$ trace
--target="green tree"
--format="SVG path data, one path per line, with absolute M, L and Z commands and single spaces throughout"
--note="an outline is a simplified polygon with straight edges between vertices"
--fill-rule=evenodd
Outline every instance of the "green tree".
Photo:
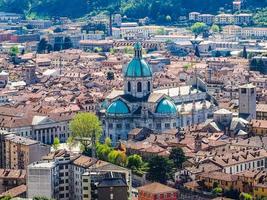
M 86 150 L 91 146 L 91 149 L 94 150 L 96 142 L 100 136 L 102 131 L 101 123 L 96 115 L 92 113 L 79 113 L 74 116 L 74 117 L 70 122 L 69 127 L 72 133 L 72 136 L 77 140 L 79 140 Z M 94 153 L 96 152 L 92 151 L 93 155 L 91 156 L 95 156 Z
M 148 171 L 148 179 L 152 181 L 159 182 L 165 184 L 166 184 L 167 180 L 168 180 L 171 178 L 173 166 L 173 162 L 167 158 L 166 157 L 156 156 L 150 159 L 148 163 L 149 170 Z
M 247 193 L 241 193 L 239 197 L 240 200 L 252 200 L 253 198 L 251 197 L 253 196 Z
M 11 200 L 13 198 L 9 195 L 5 196 L 0 197 L 0 200 Z
M 97 157 L 101 160 L 108 161 L 108 156 L 112 150 L 113 150 L 111 146 L 111 142 L 109 138 L 109 140 L 106 139 L 105 144 L 97 143 L 96 147 L 96 151 Z
M 99 47 L 94 47 L 94 51 L 95 53 L 99 53 L 103 51 L 103 49 Z
M 196 39 L 198 35 L 202 34 L 207 31 L 208 28 L 206 24 L 202 22 L 197 22 L 191 26 L 191 30 L 192 32 L 195 36 Z
M 165 29 L 162 27 L 158 29 L 157 28 L 156 33 L 158 35 L 165 35 L 166 33 Z
M 195 48 L 195 55 L 196 57 L 200 57 L 199 47 L 197 45 Z
M 53 200 L 51 199 L 46 197 L 40 196 L 36 196 L 32 198 L 34 199 L 32 200 Z
M 66 37 L 64 38 L 63 49 L 69 49 L 73 47 L 73 45 L 72 41 L 70 37 Z
M 214 24 L 212 25 L 210 30 L 214 33 L 218 33 L 220 31 L 220 27 L 218 25 Z
M 66 142 L 67 145 L 70 150 L 76 145 L 76 143 L 75 139 L 71 136 L 69 137 L 68 138 Z
M 140 155 L 134 154 L 132 155 L 130 155 L 127 160 L 127 168 L 131 169 L 133 172 L 134 173 L 139 175 L 143 175 L 148 169 L 147 163 L 145 163 Z
M 60 146 L 60 141 L 58 137 L 55 137 L 53 143 L 52 147 L 53 147 L 54 150 L 58 150 Z
M 125 153 L 120 151 L 114 150 L 112 150 L 108 155 L 108 161 L 114 164 L 122 166 L 126 166 L 127 161 L 127 157 Z
M 15 57 L 19 54 L 19 50 L 18 46 L 13 46 L 10 48 L 10 52 L 9 53 L 11 57 Z
M 221 52 L 220 51 L 216 51 L 215 53 L 215 57 L 221 57 Z
M 223 191 L 222 189 L 223 188 L 217 187 L 213 189 L 212 192 L 213 194 L 218 196 L 222 195 Z
M 245 45 L 242 52 L 242 57 L 246 59 L 248 58 L 246 47 Z
M 175 165 L 176 167 L 176 168 L 180 169 L 182 168 L 182 164 L 186 161 L 186 157 L 182 149 L 178 147 L 177 148 L 173 148 L 170 153 L 169 159 L 171 159 Z
M 46 39 L 44 38 L 42 38 L 38 44 L 37 49 L 37 53 L 42 54 L 40 53 L 45 53 L 45 52 L 47 48 L 48 43 Z

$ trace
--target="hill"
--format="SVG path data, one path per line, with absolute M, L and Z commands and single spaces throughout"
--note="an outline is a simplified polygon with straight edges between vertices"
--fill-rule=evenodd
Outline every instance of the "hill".
M 131 18 L 139 18 L 147 16 L 154 20 L 159 21 L 170 20 L 175 21 L 179 15 L 187 15 L 187 13 L 193 11 L 215 13 L 219 10 L 225 11 L 232 8 L 232 0 L 40 0 L 0 0 L 0 11 L 21 13 L 27 16 L 50 17 L 66 16 L 73 18 L 81 17 L 89 13 L 102 11 L 111 9 L 121 13 Z M 246 0 L 246 4 L 248 9 L 262 8 L 267 6 L 267 0 Z

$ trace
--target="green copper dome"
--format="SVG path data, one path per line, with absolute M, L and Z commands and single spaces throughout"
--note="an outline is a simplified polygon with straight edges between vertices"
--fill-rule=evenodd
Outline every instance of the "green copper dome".
M 107 110 L 107 113 L 110 114 L 126 114 L 130 113 L 130 111 L 127 105 L 121 100 L 119 99 L 117 100 L 110 104 L 110 105 Z
M 125 75 L 125 77 L 150 77 L 152 76 L 152 72 L 150 67 L 143 59 L 133 58 L 129 64 L 128 63 L 127 69 Z
M 150 67 L 145 61 L 142 57 L 142 46 L 140 42 L 136 42 L 134 46 L 135 53 L 134 57 L 130 62 L 127 67 L 126 71 L 125 72 L 125 77 L 152 77 L 152 71 Z
M 175 104 L 171 101 L 165 98 L 161 100 L 157 106 L 156 111 L 156 113 L 163 114 L 172 114 L 176 113 L 176 108 Z

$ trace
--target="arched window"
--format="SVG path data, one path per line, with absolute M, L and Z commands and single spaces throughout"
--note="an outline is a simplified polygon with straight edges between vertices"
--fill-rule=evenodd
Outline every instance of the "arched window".
M 143 83 L 139 82 L 137 84 L 137 92 L 142 92 L 142 84 Z
M 128 91 L 129 92 L 131 92 L 131 84 L 132 83 L 128 82 L 128 87 L 127 85 Z
M 151 90 L 151 85 L 149 80 L 147 83 L 147 88 L 150 93 Z

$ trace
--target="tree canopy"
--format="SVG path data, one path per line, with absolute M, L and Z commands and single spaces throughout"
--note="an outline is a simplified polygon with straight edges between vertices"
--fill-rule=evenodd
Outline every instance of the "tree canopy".
M 58 17 L 62 16 L 74 18 L 82 17 L 89 13 L 94 14 L 106 11 L 114 13 L 120 13 L 130 18 L 139 18 L 148 17 L 153 20 L 160 22 L 178 21 L 180 15 L 184 16 L 193 11 L 208 13 L 216 13 L 222 6 L 226 9 L 232 9 L 232 0 L 202 0 L 200 4 L 198 0 L 123 0 L 70 0 L 72 1 L 61 0 L 0 0 L 0 10 L 8 12 L 13 12 L 23 14 L 28 18 L 33 18 L 37 17 L 41 18 L 50 17 Z M 267 4 L 266 0 L 247 0 L 246 3 L 248 9 L 252 9 L 258 7 L 266 7 Z
M 186 161 L 186 158 L 184 153 L 182 149 L 177 147 L 178 148 L 173 148 L 170 153 L 169 159 L 171 159 L 174 163 L 177 168 L 180 169 L 182 168 L 182 164 Z
M 208 28 L 208 27 L 205 23 L 201 22 L 197 22 L 191 26 L 191 30 L 193 34 L 197 37 L 198 35 L 202 34 L 209 29 Z
M 157 156 L 150 158 L 148 165 L 149 169 L 148 172 L 148 176 L 149 180 L 162 183 L 164 184 L 171 178 L 173 166 L 173 162 L 169 159 L 165 157 Z
M 96 115 L 92 113 L 79 113 L 74 116 L 74 117 L 70 122 L 69 126 L 72 133 L 72 135 L 75 139 L 80 141 L 81 143 L 85 148 L 86 151 L 90 145 L 94 145 L 100 136 L 102 131 L 101 123 Z M 92 146 L 93 149 L 96 146 Z

